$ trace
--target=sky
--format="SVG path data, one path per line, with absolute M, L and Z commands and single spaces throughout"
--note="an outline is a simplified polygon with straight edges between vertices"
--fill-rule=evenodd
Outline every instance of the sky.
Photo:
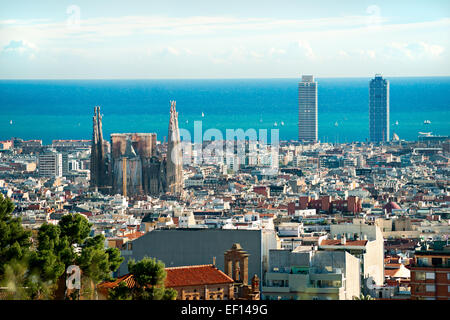
M 450 0 L 434 1 L 375 1 L 356 0 L 330 1 L 275 0 L 219 1 L 212 0 L 116 1 L 15 0 L 0 2 L 0 79 L 120 79 L 191 78 L 294 78 L 304 74 L 312 74 L 318 77 L 370 77 L 379 72 L 387 77 L 404 76 L 450 76 Z

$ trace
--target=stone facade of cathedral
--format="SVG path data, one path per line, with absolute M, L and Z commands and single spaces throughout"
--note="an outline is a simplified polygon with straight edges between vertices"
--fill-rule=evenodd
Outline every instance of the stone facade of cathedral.
M 111 144 L 103 140 L 102 125 L 102 117 L 100 113 L 100 107 L 95 107 L 91 156 L 91 189 L 108 194 L 121 194 L 127 196 L 149 195 L 156 196 L 166 194 L 177 196 L 181 194 L 183 186 L 182 178 L 182 155 L 178 122 L 178 115 L 175 101 L 171 101 L 167 148 L 166 155 L 157 148 L 157 133 L 111 133 Z

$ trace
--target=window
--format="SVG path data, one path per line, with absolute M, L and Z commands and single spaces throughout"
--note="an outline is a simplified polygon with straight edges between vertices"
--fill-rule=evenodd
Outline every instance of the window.
M 442 258 L 432 258 L 432 265 L 434 266 L 438 266 L 442 265 L 442 262 L 443 264 Z
M 447 273 L 447 280 L 450 280 L 450 273 Z
M 435 273 L 431 272 L 427 272 L 426 275 L 426 279 L 435 279 Z
M 417 258 L 418 267 L 419 266 L 428 266 L 428 258 L 422 258 L 421 257 Z
M 426 292 L 435 292 L 435 285 L 426 285 Z
M 415 288 L 415 292 L 417 293 L 421 293 L 424 292 L 424 286 L 422 285 L 417 285 Z
M 415 274 L 415 280 L 420 280 L 418 281 L 425 280 L 425 272 L 416 271 Z

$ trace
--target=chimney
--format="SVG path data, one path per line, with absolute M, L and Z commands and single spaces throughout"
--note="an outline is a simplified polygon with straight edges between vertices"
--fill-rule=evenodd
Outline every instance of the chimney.
M 213 265 L 215 268 L 216 262 L 216 257 L 213 257 Z

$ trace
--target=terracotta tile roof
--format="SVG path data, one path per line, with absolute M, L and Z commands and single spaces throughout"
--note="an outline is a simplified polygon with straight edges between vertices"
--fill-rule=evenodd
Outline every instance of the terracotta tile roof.
M 118 237 L 125 238 L 129 238 L 127 239 L 133 240 L 138 238 L 145 234 L 144 232 L 136 232 L 132 233 L 123 235 L 118 235 Z
M 397 273 L 400 270 L 398 269 L 385 269 L 385 277 L 395 277 Z
M 233 279 L 212 265 L 196 265 L 194 266 L 188 266 L 165 268 L 167 275 L 165 283 L 165 287 L 168 288 L 188 286 L 209 285 L 229 283 L 234 283 Z M 127 274 L 118 278 L 112 282 L 104 282 L 98 285 L 98 290 L 105 292 L 109 289 L 115 288 L 124 280 L 129 288 L 133 287 L 136 283 L 132 274 Z
M 346 240 L 346 244 L 342 246 L 365 246 L 367 242 L 367 240 Z M 329 240 L 323 240 L 320 244 L 320 246 L 331 246 L 342 245 L 341 242 L 341 240 L 337 239 L 338 240 L 331 239 Z
M 193 286 L 198 285 L 213 284 L 234 283 L 233 279 L 212 265 L 197 265 L 195 266 L 189 266 L 166 268 L 167 276 L 165 284 L 166 287 L 170 287 Z
M 398 257 L 394 257 L 388 256 L 384 259 L 385 263 L 399 263 L 400 258 Z

